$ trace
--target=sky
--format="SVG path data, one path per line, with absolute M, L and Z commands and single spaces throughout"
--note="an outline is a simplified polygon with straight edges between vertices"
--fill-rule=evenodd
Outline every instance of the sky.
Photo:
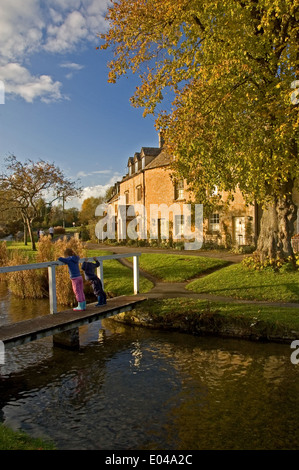
M 113 51 L 102 51 L 95 48 L 101 44 L 97 34 L 104 33 L 108 26 L 104 18 L 109 0 L 1 0 L 0 5 L 0 164 L 4 164 L 6 156 L 13 155 L 21 162 L 43 160 L 53 163 L 61 169 L 67 178 L 78 183 L 83 189 L 81 199 L 69 201 L 68 207 L 81 207 L 82 201 L 88 197 L 102 196 L 108 188 L 126 174 L 128 158 L 143 147 L 158 147 L 158 135 L 154 127 L 153 116 L 142 117 L 143 110 L 131 107 L 130 100 L 138 83 L 138 77 L 121 78 L 116 84 L 108 84 L 108 63 L 112 58 Z M 1 84 L 4 91 L 1 96 Z

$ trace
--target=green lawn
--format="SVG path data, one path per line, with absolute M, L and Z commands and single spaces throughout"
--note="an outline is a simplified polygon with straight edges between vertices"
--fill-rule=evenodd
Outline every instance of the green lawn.
M 132 270 L 122 265 L 116 260 L 108 260 L 103 262 L 104 280 L 104 288 L 106 292 L 111 292 L 115 295 L 131 295 L 134 293 L 133 284 L 133 274 Z M 140 276 L 139 283 L 139 292 L 144 293 L 148 292 L 153 286 L 151 282 L 144 277 Z M 107 251 L 95 250 L 87 250 L 88 257 L 111 255 L 111 252 Z
M 7 250 L 10 251 L 22 251 L 23 253 L 29 257 L 30 262 L 34 263 L 36 258 L 36 251 L 32 250 L 32 246 L 30 242 L 28 242 L 28 245 L 25 245 L 24 242 L 8 241 L 6 242 Z
M 198 293 L 205 293 L 236 298 L 238 299 L 280 301 L 287 302 L 299 302 L 299 272 L 276 273 L 270 269 L 260 271 L 250 270 L 240 264 L 229 266 L 224 268 L 203 278 L 192 281 L 187 287 L 188 289 Z
M 268 325 L 273 330 L 281 328 L 285 328 L 292 330 L 299 331 L 299 321 L 298 308 L 288 307 L 271 307 L 260 305 L 239 304 L 226 302 L 210 302 L 205 300 L 185 298 L 174 298 L 170 299 L 151 299 L 144 302 L 139 306 L 136 307 L 135 311 L 140 313 L 143 317 L 147 314 L 154 320 L 163 320 L 172 324 L 176 323 L 177 319 L 182 318 L 185 320 L 189 317 L 191 321 L 195 318 L 203 313 L 211 314 L 211 320 L 215 314 L 224 318 L 252 323 L 263 322 Z
M 140 268 L 157 278 L 166 282 L 182 282 L 193 278 L 214 269 L 227 266 L 227 262 L 219 259 L 196 256 L 179 255 L 162 253 L 160 254 L 151 254 L 143 253 L 140 257 Z
M 0 423 L 0 450 L 55 450 L 55 446 L 50 442 L 46 442 L 41 439 L 34 439 L 30 437 L 24 433 L 20 431 L 16 432 L 7 427 Z

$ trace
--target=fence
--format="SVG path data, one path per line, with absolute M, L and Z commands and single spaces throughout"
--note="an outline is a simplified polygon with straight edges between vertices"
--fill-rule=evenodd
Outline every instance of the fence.
M 12 266 L 0 267 L 0 273 L 12 272 L 26 270 L 39 269 L 48 268 L 49 292 L 50 314 L 57 313 L 56 281 L 56 266 L 64 265 L 64 263 L 57 261 L 48 261 L 50 262 L 36 263 L 24 265 L 18 265 Z M 98 275 L 102 282 L 104 289 L 104 277 L 103 262 L 107 260 L 133 257 L 133 281 L 134 295 L 138 294 L 139 290 L 139 257 L 142 253 L 133 253 L 129 254 L 122 254 L 108 255 L 96 257 L 100 264 L 97 270 Z M 85 259 L 79 259 L 79 263 L 82 263 Z M 87 260 L 93 261 L 95 258 L 90 258 Z

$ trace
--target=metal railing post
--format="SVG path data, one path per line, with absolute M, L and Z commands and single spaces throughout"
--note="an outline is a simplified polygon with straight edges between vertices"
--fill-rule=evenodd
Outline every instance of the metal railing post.
M 103 261 L 101 261 L 103 260 L 99 261 L 100 265 L 97 269 L 97 274 L 100 279 L 102 283 L 103 291 L 104 289 L 104 278 L 103 265 Z
M 49 294 L 50 310 L 50 314 L 58 313 L 57 312 L 57 307 L 56 286 L 56 280 L 55 265 L 50 265 L 52 266 L 48 266 L 49 289 Z
M 137 255 L 133 256 L 133 277 L 134 289 L 134 293 L 135 295 L 139 293 L 139 256 L 135 256 Z

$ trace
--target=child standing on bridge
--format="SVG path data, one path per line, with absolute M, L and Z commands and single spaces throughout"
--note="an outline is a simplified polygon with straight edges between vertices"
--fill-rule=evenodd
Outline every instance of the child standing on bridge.
M 95 273 L 95 269 L 100 265 L 99 261 L 94 256 L 95 263 L 90 262 L 86 261 L 89 260 L 86 258 L 82 265 L 82 270 L 84 271 L 86 280 L 90 281 L 91 284 L 95 295 L 97 296 L 98 302 L 96 306 L 104 305 L 107 303 L 106 300 L 106 294 L 103 289 L 102 283 Z
M 74 253 L 72 249 L 67 248 L 64 253 L 65 257 L 59 257 L 58 260 L 62 262 L 68 266 L 70 277 L 72 284 L 73 291 L 78 302 L 78 306 L 72 310 L 81 311 L 86 310 L 86 303 L 83 285 L 83 279 L 80 272 L 79 267 L 79 262 L 80 258 Z

